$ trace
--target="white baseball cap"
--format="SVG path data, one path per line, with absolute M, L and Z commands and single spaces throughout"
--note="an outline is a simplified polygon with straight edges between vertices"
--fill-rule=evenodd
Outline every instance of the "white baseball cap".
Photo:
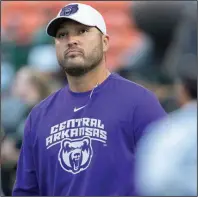
M 80 23 L 88 26 L 97 27 L 102 33 L 106 35 L 107 34 L 106 29 L 106 25 L 103 17 L 97 10 L 90 6 L 85 4 L 77 3 L 72 3 L 67 5 L 61 9 L 56 17 L 49 22 L 47 26 L 46 31 L 49 36 L 55 37 L 56 35 L 57 30 L 60 24 L 61 23 L 65 20 L 63 19 L 70 19 Z

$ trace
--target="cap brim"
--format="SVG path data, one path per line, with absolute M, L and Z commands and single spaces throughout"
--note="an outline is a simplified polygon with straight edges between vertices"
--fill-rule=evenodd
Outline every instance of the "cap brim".
M 46 28 L 46 32 L 49 36 L 56 37 L 56 34 L 58 29 L 62 23 L 69 19 L 75 21 L 84 25 L 90 26 L 94 26 L 86 23 L 84 23 L 81 19 L 81 21 L 74 18 L 63 16 L 62 17 L 58 17 L 50 21 Z

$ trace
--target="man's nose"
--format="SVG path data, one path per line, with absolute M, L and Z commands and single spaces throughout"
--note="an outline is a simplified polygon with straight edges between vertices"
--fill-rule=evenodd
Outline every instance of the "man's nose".
M 68 36 L 68 47 L 70 47 L 74 45 L 78 45 L 79 42 L 76 36 Z

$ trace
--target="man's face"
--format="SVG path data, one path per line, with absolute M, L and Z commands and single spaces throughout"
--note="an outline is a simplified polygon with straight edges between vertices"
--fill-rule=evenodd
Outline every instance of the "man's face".
M 85 74 L 99 65 L 102 60 L 103 60 L 104 54 L 108 49 L 108 36 L 103 35 L 97 28 L 93 27 L 86 26 L 71 20 L 68 20 L 62 23 L 57 32 L 55 40 L 55 43 L 57 58 L 60 65 L 68 75 L 73 76 L 81 76 Z

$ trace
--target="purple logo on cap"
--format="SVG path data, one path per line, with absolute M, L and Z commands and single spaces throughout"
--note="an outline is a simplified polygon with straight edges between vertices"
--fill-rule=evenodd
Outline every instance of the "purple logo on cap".
M 65 7 L 61 10 L 60 16 L 68 16 L 77 12 L 78 10 L 78 4 L 72 4 L 74 5 L 69 5 Z

